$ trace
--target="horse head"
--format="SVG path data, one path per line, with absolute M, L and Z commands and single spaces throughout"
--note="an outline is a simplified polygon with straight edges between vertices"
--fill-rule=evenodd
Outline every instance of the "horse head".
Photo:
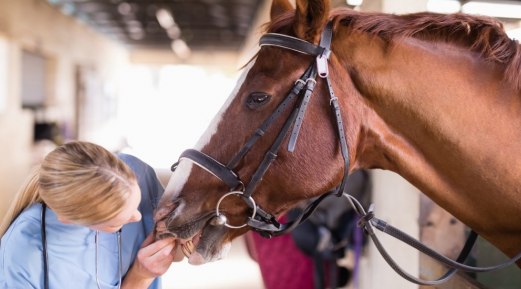
M 315 88 L 305 113 L 302 125 L 292 149 L 287 149 L 289 136 L 280 137 L 278 133 L 286 127 L 293 128 L 295 121 L 287 121 L 294 113 L 294 108 L 302 105 L 301 95 L 305 93 L 307 78 L 300 80 L 302 90 L 280 107 L 286 96 L 294 90 L 296 81 L 307 71 L 308 67 L 315 66 L 316 56 L 271 45 L 264 45 L 246 67 L 235 89 L 197 145 L 197 151 L 182 156 L 167 186 L 156 215 L 158 236 L 169 234 L 185 241 L 192 239 L 197 248 L 189 257 L 190 264 L 200 264 L 222 258 L 232 239 L 247 232 L 251 226 L 243 226 L 260 211 L 268 218 L 275 218 L 301 201 L 321 194 L 339 185 L 342 179 L 345 162 L 342 157 L 335 124 L 330 107 L 331 101 L 325 80 L 317 78 Z M 282 34 L 318 45 L 329 16 L 329 2 L 320 0 L 298 0 L 294 11 L 287 0 L 274 0 L 271 9 L 271 24 L 267 31 Z M 226 173 L 231 178 L 229 182 L 201 163 L 218 163 L 216 170 L 231 170 Z M 263 161 L 267 153 L 278 141 L 281 148 L 271 157 L 275 160 L 266 165 Z M 329 65 L 329 73 L 339 80 L 345 78 L 335 66 L 339 64 L 332 59 L 335 65 Z M 279 109 L 279 116 L 264 129 L 263 125 Z M 256 140 L 245 152 L 237 156 L 251 140 L 252 136 Z M 259 176 L 258 169 L 264 164 L 265 168 Z M 217 220 L 216 216 L 225 216 L 224 220 Z M 244 190 L 249 191 L 247 196 L 243 196 Z M 351 130 L 347 125 L 341 129 Z M 224 221 L 229 226 L 221 226 Z
M 396 172 L 449 212 L 511 257 L 521 249 L 521 226 L 517 220 L 509 217 L 520 212 L 519 191 L 521 184 L 521 171 L 509 169 L 521 165 L 521 159 L 511 157 L 521 155 L 521 117 L 521 45 L 507 36 L 500 23 L 495 19 L 458 13 L 446 15 L 425 12 L 405 15 L 362 13 L 347 9 L 329 10 L 329 0 L 297 0 L 294 11 L 287 0 L 273 0 L 267 33 L 260 40 L 261 47 L 255 58 L 247 65 L 236 88 L 194 150 L 183 153 L 156 212 L 157 236 L 173 235 L 184 241 L 193 240 L 197 247 L 188 260 L 191 264 L 199 264 L 219 259 L 232 239 L 252 229 L 268 235 L 282 231 L 276 217 L 301 201 L 321 195 L 334 188 L 341 192 L 348 172 L 362 168 L 380 168 Z

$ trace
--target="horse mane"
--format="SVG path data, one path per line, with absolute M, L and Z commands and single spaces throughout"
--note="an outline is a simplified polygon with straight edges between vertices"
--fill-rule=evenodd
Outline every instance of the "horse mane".
M 333 10 L 330 16 L 336 23 L 357 31 L 368 33 L 378 37 L 390 44 L 403 38 L 411 37 L 433 42 L 440 41 L 457 45 L 468 49 L 479 54 L 483 60 L 496 63 L 503 68 L 505 80 L 514 85 L 515 89 L 521 91 L 521 46 L 517 40 L 511 40 L 505 32 L 501 22 L 491 17 L 470 15 L 460 13 L 450 14 L 442 14 L 427 12 L 400 15 L 380 13 L 364 13 L 345 8 L 338 8 Z M 287 13 L 268 24 L 267 30 L 273 32 L 286 30 L 293 21 L 294 13 Z

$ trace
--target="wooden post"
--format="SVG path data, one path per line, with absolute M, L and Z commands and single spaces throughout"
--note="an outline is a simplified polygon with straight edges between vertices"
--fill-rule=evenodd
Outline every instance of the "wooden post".
M 410 235 L 417 238 L 419 234 L 418 222 L 419 206 L 419 193 L 417 189 L 411 185 L 398 175 L 389 171 L 377 170 L 371 171 L 373 191 L 372 192 L 372 201 L 375 205 L 375 212 L 376 216 L 408 233 Z M 369 289 L 417 289 L 417 285 L 406 280 L 401 277 L 388 265 L 374 246 L 370 240 L 367 252 L 367 258 L 364 262 L 360 271 L 360 288 Z M 386 249 L 399 265 L 410 274 L 417 276 L 419 265 L 419 253 L 415 250 L 392 237 L 377 231 L 378 236 Z

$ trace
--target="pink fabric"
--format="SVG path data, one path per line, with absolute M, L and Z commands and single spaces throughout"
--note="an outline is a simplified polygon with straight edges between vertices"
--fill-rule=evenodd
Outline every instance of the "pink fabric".
M 263 238 L 259 234 L 250 232 L 247 238 L 250 249 L 250 253 L 254 259 L 256 259 L 260 267 L 261 273 L 264 283 L 266 289 L 313 289 L 313 267 L 311 258 L 305 255 L 297 248 L 289 233 L 281 236 L 270 239 Z

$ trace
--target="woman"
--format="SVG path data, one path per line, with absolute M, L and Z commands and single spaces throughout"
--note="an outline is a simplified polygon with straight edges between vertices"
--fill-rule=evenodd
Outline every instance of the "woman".
M 151 167 L 135 157 L 123 154 L 115 155 L 100 146 L 86 142 L 74 141 L 61 146 L 48 154 L 16 197 L 0 227 L 0 288 L 43 288 L 160 288 L 159 276 L 166 272 L 171 262 L 182 258 L 182 254 L 176 254 L 175 242 L 173 238 L 153 242 L 152 232 L 154 227 L 153 211 L 164 190 Z

